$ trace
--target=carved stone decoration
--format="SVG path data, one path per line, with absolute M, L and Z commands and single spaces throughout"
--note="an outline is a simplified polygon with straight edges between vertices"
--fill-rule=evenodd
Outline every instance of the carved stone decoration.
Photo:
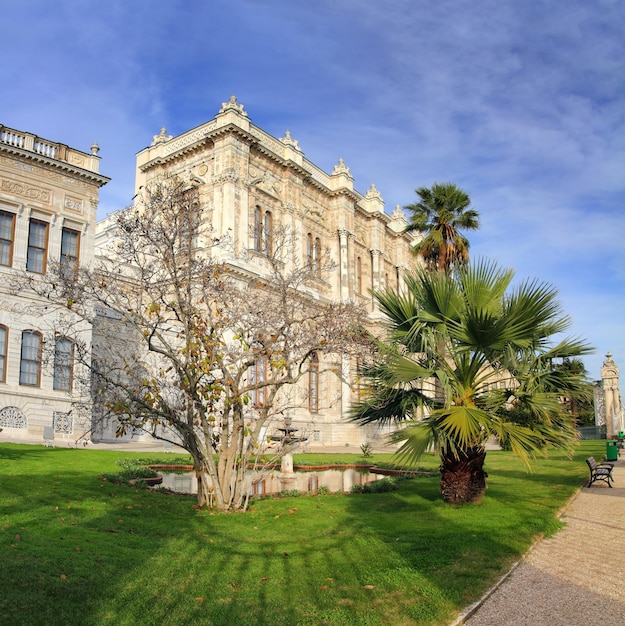
M 7 406 L 0 410 L 0 428 L 6 428 L 27 429 L 27 422 L 26 417 L 22 411 L 16 407 L 12 406 Z
M 602 382 L 604 419 L 608 430 L 608 435 L 612 435 L 624 429 L 623 418 L 623 411 L 621 405 L 619 391 L 619 369 L 614 361 L 610 352 L 607 352 L 601 371 L 601 376 Z
M 1 180 L 1 187 L 2 191 L 15 195 L 27 198 L 31 200 L 37 200 L 49 204 L 51 199 L 51 191 L 49 190 L 26 185 L 18 182 L 5 179 Z
M 237 112 L 242 116 L 247 117 L 247 114 L 244 109 L 243 105 L 238 103 L 235 95 L 232 95 L 228 102 L 224 102 L 220 108 L 219 113 L 224 113 L 230 110 L 233 110 Z
M 339 158 L 338 164 L 334 166 L 332 174 L 333 176 L 336 175 L 344 174 L 351 177 L 351 173 L 349 168 L 345 164 L 343 158 Z
M 71 413 L 63 412 L 59 412 L 55 411 L 53 414 L 53 420 L 54 432 L 57 433 L 71 434 L 73 430 L 73 422 L 72 418 Z
M 153 141 L 151 145 L 152 147 L 160 143 L 164 143 L 172 139 L 172 135 L 167 135 L 165 127 L 162 127 L 158 135 L 153 135 Z
M 288 129 L 285 133 L 285 137 L 284 138 L 280 138 L 279 141 L 286 145 L 290 146 L 299 152 L 301 152 L 301 148 L 300 148 L 297 140 L 292 139 L 291 134 L 289 130 Z

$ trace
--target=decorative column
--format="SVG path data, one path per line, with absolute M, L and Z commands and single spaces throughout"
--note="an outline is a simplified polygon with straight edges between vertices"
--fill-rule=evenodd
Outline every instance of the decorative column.
M 339 240 L 339 262 L 340 284 L 340 297 L 342 301 L 348 300 L 350 296 L 349 280 L 348 242 L 350 233 L 346 228 L 341 228 L 338 230 Z
M 383 254 L 381 250 L 375 249 L 371 249 L 370 251 L 372 262 L 372 288 L 375 290 L 379 289 L 380 285 L 380 258 Z M 371 299 L 372 312 L 375 310 L 375 301 L 373 297 Z

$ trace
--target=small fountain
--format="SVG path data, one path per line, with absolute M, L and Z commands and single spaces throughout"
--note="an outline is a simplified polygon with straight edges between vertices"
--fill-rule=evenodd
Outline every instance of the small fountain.
M 279 435 L 273 435 L 269 438 L 273 441 L 282 442 L 285 452 L 281 460 L 281 470 L 280 479 L 283 491 L 287 491 L 291 489 L 295 480 L 293 464 L 293 458 L 291 450 L 295 448 L 299 443 L 307 440 L 307 437 L 297 436 L 295 434 L 298 430 L 291 427 L 292 421 L 292 417 L 284 417 L 284 427 L 276 429 L 283 434 Z

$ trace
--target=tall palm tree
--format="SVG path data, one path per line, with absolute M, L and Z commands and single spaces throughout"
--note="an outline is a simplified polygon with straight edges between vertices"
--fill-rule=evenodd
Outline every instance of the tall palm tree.
M 418 269 L 406 277 L 406 289 L 373 292 L 377 302 L 389 321 L 390 333 L 387 341 L 380 344 L 380 360 L 365 372 L 370 382 L 371 395 L 352 408 L 352 419 L 359 423 L 396 423 L 399 427 L 391 439 L 401 445 L 397 455 L 407 460 L 416 460 L 432 447 L 441 454 L 441 493 L 447 502 L 461 503 L 479 500 L 487 487 L 484 466 L 487 439 L 494 436 L 526 461 L 552 447 L 569 448 L 576 439 L 575 425 L 563 408 L 561 396 L 577 391 L 584 378 L 571 369 L 555 366 L 560 360 L 580 356 L 592 350 L 583 340 L 567 338 L 555 343 L 553 338 L 567 329 L 570 319 L 562 313 L 554 287 L 535 281 L 526 281 L 510 291 L 513 271 L 498 268 L 493 262 L 481 261 L 447 274 Z M 529 422 L 517 419 L 520 414 L 533 416 Z
M 469 257 L 469 242 L 460 230 L 473 230 L 479 227 L 479 213 L 470 207 L 470 198 L 466 193 L 451 183 L 435 183 L 432 188 L 420 187 L 415 190 L 421 200 L 405 207 L 410 213 L 406 232 L 420 232 L 424 237 L 415 247 L 415 252 L 423 259 L 430 270 L 449 272 L 452 267 L 467 264 Z

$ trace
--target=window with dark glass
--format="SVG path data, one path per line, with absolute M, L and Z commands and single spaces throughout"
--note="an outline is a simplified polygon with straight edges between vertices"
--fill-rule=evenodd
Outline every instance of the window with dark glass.
M 7 266 L 12 266 L 15 216 L 12 212 L 0 211 L 0 265 Z
M 266 355 L 257 359 L 256 363 L 250 368 L 250 383 L 253 385 L 259 384 L 267 381 L 268 361 Z M 266 406 L 266 387 L 262 387 L 252 390 L 252 405 L 259 408 Z
M 254 213 L 254 250 L 261 252 L 262 247 L 262 212 L 260 207 L 256 205 Z
M 56 340 L 54 359 L 54 367 L 53 388 L 57 390 L 71 391 L 73 378 L 73 357 L 74 345 L 72 341 L 65 337 L 61 337 Z
M 318 356 L 315 352 L 312 357 L 309 367 L 309 409 L 311 413 L 317 413 L 319 410 L 319 361 Z
M 60 263 L 65 271 L 73 272 L 77 269 L 79 257 L 80 234 L 78 231 L 66 228 L 62 228 L 61 248 Z
M 46 263 L 48 239 L 48 223 L 31 218 L 29 228 L 28 246 L 27 255 L 27 270 L 29 271 L 43 274 L 46 270 Z
M 19 385 L 39 386 L 40 382 L 42 343 L 42 338 L 40 333 L 32 331 L 23 331 L 22 336 Z
M 254 250 L 269 255 L 272 253 L 272 234 L 273 226 L 272 221 L 273 219 L 270 211 L 263 212 L 259 206 L 256 206 L 254 213 L 254 229 L 253 233 L 254 239 Z
M 272 251 L 272 216 L 271 212 L 267 211 L 264 216 L 263 229 L 263 251 L 267 256 L 271 255 Z

